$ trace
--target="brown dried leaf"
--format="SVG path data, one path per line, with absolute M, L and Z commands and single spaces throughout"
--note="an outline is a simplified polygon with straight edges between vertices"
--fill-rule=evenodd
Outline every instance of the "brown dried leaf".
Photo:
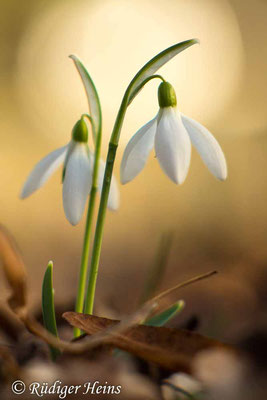
M 11 296 L 8 301 L 10 306 L 16 313 L 20 312 L 24 310 L 26 306 L 26 274 L 25 267 L 14 240 L 6 228 L 0 225 L 0 256 L 7 281 L 12 291 Z
M 14 313 L 10 309 L 6 307 L 0 306 L 0 328 L 7 338 L 13 342 L 17 342 L 24 328 L 23 326 L 17 318 L 14 318 Z
M 20 371 L 18 364 L 11 352 L 8 346 L 0 345 L 0 352 L 1 370 L 2 378 L 6 381 L 12 381 L 17 378 L 19 377 Z
M 26 313 L 20 313 L 19 317 L 21 321 L 30 332 L 41 339 L 48 344 L 70 354 L 83 354 L 96 348 L 106 343 L 107 338 L 111 335 L 114 335 L 123 332 L 132 326 L 139 324 L 150 316 L 157 305 L 156 303 L 147 303 L 141 308 L 118 323 L 106 329 L 101 330 L 98 334 L 85 338 L 85 340 L 81 341 L 70 342 L 61 340 L 49 332 L 34 318 L 30 315 Z
M 217 341 L 189 331 L 160 327 L 154 327 L 139 325 L 129 329 L 123 333 L 110 335 L 105 341 L 105 343 L 129 352 L 147 361 L 152 362 L 166 369 L 174 371 L 183 371 L 189 373 L 191 372 L 192 362 L 196 354 L 203 350 L 211 348 L 220 348 L 231 349 L 230 347 Z M 90 335 L 98 333 L 119 323 L 119 321 L 83 314 L 72 312 L 68 312 L 62 315 L 71 325 L 77 327 Z

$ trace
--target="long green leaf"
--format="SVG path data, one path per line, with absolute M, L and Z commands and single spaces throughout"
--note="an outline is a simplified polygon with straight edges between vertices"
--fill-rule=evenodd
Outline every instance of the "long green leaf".
M 115 146 L 117 148 L 119 141 L 121 131 L 123 122 L 127 109 L 129 105 L 139 92 L 154 74 L 164 65 L 179 53 L 193 45 L 199 43 L 198 39 L 191 39 L 186 41 L 178 43 L 164 50 L 154 57 L 141 68 L 134 77 L 128 86 L 124 95 L 116 120 L 113 129 L 111 137 L 110 142 L 111 147 Z M 114 149 L 110 149 L 109 157 L 114 157 L 111 153 Z M 113 167 L 113 162 L 111 167 L 110 165 L 111 170 Z M 104 196 L 107 196 L 106 192 Z
M 197 43 L 199 43 L 199 39 L 192 39 L 176 44 L 166 49 L 154 57 L 140 69 L 131 82 L 129 86 L 129 92 L 128 105 L 143 87 L 143 83 L 148 77 L 152 75 L 157 71 L 165 64 L 178 54 L 189 47 Z
M 145 325 L 157 327 L 163 326 L 170 320 L 183 310 L 185 304 L 183 300 L 180 300 L 167 309 L 151 318 L 145 322 Z
M 70 57 L 73 61 L 79 73 L 84 86 L 88 101 L 91 116 L 94 122 L 95 126 L 96 133 L 97 135 L 101 127 L 102 118 L 101 111 L 101 107 L 99 97 L 96 89 L 92 79 L 89 74 L 82 62 L 78 57 L 74 55 L 70 55 Z
M 53 279 L 53 263 L 51 260 L 48 264 L 44 277 L 42 288 L 42 308 L 44 324 L 45 328 L 51 333 L 57 337 L 58 335 L 55 314 L 54 300 Z M 51 357 L 54 361 L 60 353 L 60 351 L 54 347 L 50 347 Z

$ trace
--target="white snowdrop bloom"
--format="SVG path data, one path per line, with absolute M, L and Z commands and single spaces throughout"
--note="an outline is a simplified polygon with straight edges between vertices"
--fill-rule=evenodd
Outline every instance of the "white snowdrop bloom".
M 158 96 L 160 109 L 156 117 L 140 128 L 137 132 L 130 140 L 125 149 L 122 160 L 120 172 L 122 185 L 129 182 L 139 174 L 145 165 L 151 150 L 155 147 L 156 156 L 162 169 L 169 178 L 176 184 L 182 184 L 187 176 L 191 157 L 191 143 L 195 146 L 203 161 L 214 176 L 221 180 L 225 180 L 227 176 L 227 167 L 225 158 L 222 150 L 216 139 L 204 126 L 190 118 L 181 114 L 177 108 L 176 94 L 172 86 L 167 82 L 162 82 L 159 87 Z
M 60 165 L 64 164 L 63 177 L 63 205 L 65 214 L 67 218 L 72 225 L 77 225 L 83 214 L 87 198 L 90 193 L 92 183 L 93 161 L 93 156 L 88 147 L 88 130 L 85 122 L 82 117 L 75 125 L 72 132 L 72 139 L 69 144 L 58 149 L 50 153 L 40 161 L 36 165 L 28 177 L 22 189 L 20 196 L 23 199 L 29 196 L 38 189 L 42 187 L 53 173 L 58 169 Z M 109 196 L 108 205 L 111 210 L 116 210 L 119 205 L 119 193 L 115 178 L 113 177 Z M 98 187 L 101 191 L 104 172 L 104 162 L 100 160 L 98 180 Z

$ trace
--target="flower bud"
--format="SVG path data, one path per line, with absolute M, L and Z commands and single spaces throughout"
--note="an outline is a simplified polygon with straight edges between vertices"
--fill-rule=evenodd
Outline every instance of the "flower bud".
M 159 105 L 161 108 L 170 107 L 175 107 L 177 104 L 176 95 L 175 91 L 173 87 L 170 83 L 166 82 L 162 82 L 159 87 L 158 90 L 158 99 Z
M 87 143 L 88 139 L 88 130 L 86 122 L 85 123 L 83 116 L 81 119 L 77 121 L 73 128 L 72 133 L 72 139 L 77 142 L 82 142 Z

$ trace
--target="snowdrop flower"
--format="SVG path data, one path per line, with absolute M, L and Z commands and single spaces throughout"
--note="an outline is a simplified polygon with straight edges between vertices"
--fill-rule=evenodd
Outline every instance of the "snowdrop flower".
M 22 189 L 20 196 L 23 199 L 29 196 L 44 185 L 48 179 L 58 168 L 62 163 L 64 167 L 63 172 L 63 205 L 65 214 L 67 218 L 72 225 L 76 225 L 80 220 L 83 214 L 86 202 L 91 189 L 92 182 L 93 160 L 93 156 L 89 149 L 87 142 L 88 140 L 88 131 L 86 123 L 82 117 L 75 125 L 72 131 L 72 139 L 68 144 L 50 153 L 40 161 L 36 165 L 28 177 Z M 113 210 L 117 210 L 119 203 L 119 194 L 115 178 L 113 177 L 111 184 L 110 194 L 108 204 L 109 208 Z M 101 159 L 99 165 L 98 186 L 101 191 L 105 165 Z
M 196 121 L 180 113 L 176 107 L 177 104 L 175 91 L 169 82 L 162 82 L 159 87 L 158 94 L 158 99 L 160 108 L 156 117 L 141 127 L 128 143 L 124 152 L 121 165 L 121 182 L 124 184 L 130 181 L 138 175 L 144 167 L 150 152 L 155 147 L 156 156 L 162 169 L 165 173 L 174 183 L 179 184 L 183 183 L 187 175 L 190 163 L 191 153 L 191 143 L 195 146 L 205 164 L 213 175 L 221 180 L 225 180 L 227 176 L 227 168 L 225 158 L 222 150 L 216 139 L 213 136 L 206 128 Z

